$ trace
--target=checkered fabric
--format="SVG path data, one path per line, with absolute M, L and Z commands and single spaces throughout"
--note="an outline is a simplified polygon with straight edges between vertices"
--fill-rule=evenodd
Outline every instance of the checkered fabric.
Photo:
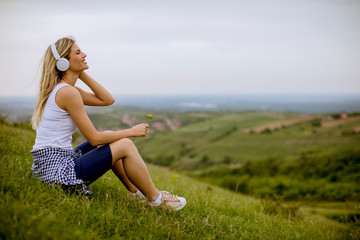
M 50 148 L 40 149 L 32 150 L 31 153 L 33 156 L 33 164 L 31 169 L 34 177 L 39 178 L 47 184 L 53 184 L 57 185 L 60 184 L 62 188 L 68 191 L 86 195 L 90 195 L 93 193 L 87 189 L 87 187 L 81 179 L 76 179 L 76 176 L 74 159 L 81 157 L 82 153 L 80 149 L 72 149 Z

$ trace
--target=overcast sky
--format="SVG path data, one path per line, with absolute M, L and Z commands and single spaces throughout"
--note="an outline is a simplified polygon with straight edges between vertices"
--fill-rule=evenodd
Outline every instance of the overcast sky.
M 17 95 L 36 95 L 38 72 L 41 59 L 48 45 L 62 37 L 70 35 L 75 37 L 80 48 L 88 55 L 87 60 L 90 67 L 88 73 L 110 90 L 114 94 L 244 94 L 261 93 L 353 93 L 360 94 L 360 0 L 256 0 L 156 1 L 106 1 L 72 1 L 0 0 L 0 96 Z

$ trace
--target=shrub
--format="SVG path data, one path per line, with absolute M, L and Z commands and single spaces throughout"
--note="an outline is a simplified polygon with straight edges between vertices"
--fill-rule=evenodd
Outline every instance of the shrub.
M 321 119 L 313 119 L 311 122 L 311 126 L 316 127 L 321 127 L 322 125 Z
M 259 133 L 264 134 L 271 134 L 272 132 L 272 130 L 268 128 L 267 128 L 263 130 Z

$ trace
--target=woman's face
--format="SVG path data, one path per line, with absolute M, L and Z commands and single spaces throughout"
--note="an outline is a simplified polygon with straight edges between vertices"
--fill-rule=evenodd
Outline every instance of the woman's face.
M 84 70 L 89 68 L 89 66 L 87 64 L 86 59 L 85 59 L 87 55 L 83 52 L 80 49 L 76 43 L 73 43 L 72 47 L 70 49 L 69 60 L 70 66 L 69 70 L 71 70 L 75 72 L 80 72 Z

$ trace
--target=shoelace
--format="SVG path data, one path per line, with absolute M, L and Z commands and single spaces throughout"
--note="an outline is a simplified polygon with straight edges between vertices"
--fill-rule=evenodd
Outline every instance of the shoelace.
M 165 202 L 177 202 L 181 201 L 177 198 L 177 195 L 174 195 L 170 194 L 167 192 L 162 191 L 163 198 L 162 201 Z

